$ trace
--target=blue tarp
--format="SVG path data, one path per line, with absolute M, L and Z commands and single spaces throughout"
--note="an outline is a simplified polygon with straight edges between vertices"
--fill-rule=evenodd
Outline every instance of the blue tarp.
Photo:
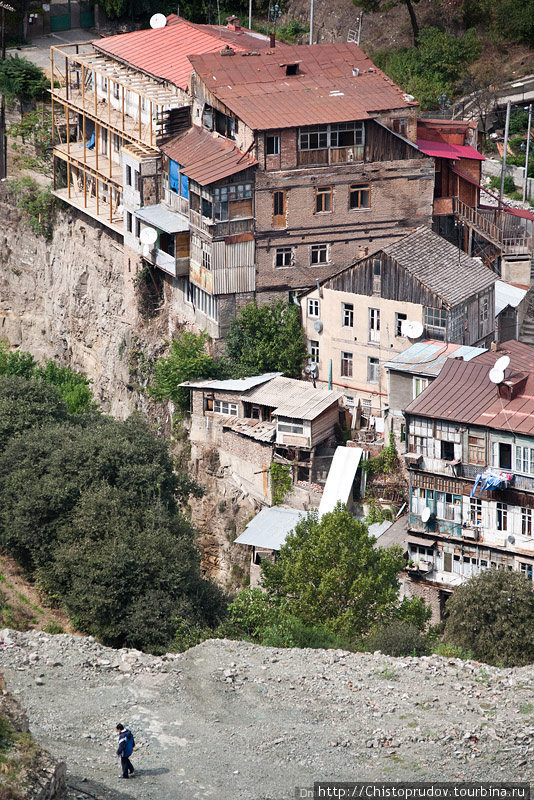
M 179 164 L 170 158 L 170 190 L 178 194 L 180 193 L 180 179 Z
M 182 173 L 181 176 L 181 189 L 180 193 L 182 197 L 188 199 L 189 196 L 188 177 Z

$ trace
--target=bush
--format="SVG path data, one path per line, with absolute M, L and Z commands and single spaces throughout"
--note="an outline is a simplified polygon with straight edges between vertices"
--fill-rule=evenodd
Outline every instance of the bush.
M 376 629 L 362 642 L 365 649 L 371 652 L 378 650 L 386 655 L 399 657 L 427 655 L 430 651 L 429 645 L 423 633 L 414 625 L 409 622 L 398 619 Z
M 23 217 L 37 235 L 41 235 L 45 238 L 50 239 L 53 233 L 53 224 L 55 215 L 56 201 L 49 188 L 42 189 L 31 177 L 10 180 L 8 185 L 15 199 L 17 207 L 22 213 Z
M 510 194 L 515 191 L 516 187 L 512 176 L 507 174 L 504 179 L 504 194 Z M 490 179 L 490 187 L 500 191 L 501 178 L 497 176 L 492 176 Z

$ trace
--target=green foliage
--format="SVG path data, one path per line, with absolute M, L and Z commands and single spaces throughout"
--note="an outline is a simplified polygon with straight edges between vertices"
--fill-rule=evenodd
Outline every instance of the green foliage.
M 396 619 L 385 625 L 376 628 L 363 642 L 365 649 L 371 652 L 379 651 L 386 655 L 399 657 L 408 656 L 420 656 L 429 654 L 430 649 L 425 637 L 415 625 L 400 619 Z
M 470 29 L 462 35 L 455 36 L 435 27 L 425 27 L 420 30 L 417 48 L 405 48 L 394 51 L 380 51 L 375 54 L 374 60 L 391 78 L 419 100 L 422 109 L 437 108 L 439 97 L 444 94 L 450 99 L 454 96 L 458 82 L 469 64 L 476 60 L 481 51 L 481 44 L 474 30 Z
M 19 179 L 14 179 L 8 182 L 8 186 L 14 197 L 17 207 L 22 213 L 24 218 L 35 233 L 48 239 L 52 238 L 56 203 L 55 199 L 51 192 L 49 186 L 43 189 L 31 177 L 24 177 Z
M 189 410 L 190 394 L 190 389 L 180 387 L 180 383 L 198 378 L 221 377 L 226 377 L 226 366 L 222 360 L 215 358 L 208 353 L 207 348 L 209 337 L 205 332 L 198 334 L 187 331 L 182 331 L 172 340 L 168 355 L 159 359 L 155 364 L 153 381 L 149 389 L 150 394 L 157 400 L 170 399 L 183 410 Z
M 53 635 L 64 634 L 64 629 L 60 624 L 55 621 L 51 621 L 42 629 L 46 633 Z
M 299 19 L 291 18 L 288 23 L 278 24 L 276 31 L 276 39 L 288 44 L 298 44 L 305 35 L 309 33 L 309 25 L 302 23 Z M 253 21 L 253 29 L 265 35 L 269 35 L 272 31 L 272 26 L 264 24 L 255 24 Z M 248 25 L 248 19 L 246 24 Z
M 403 598 L 400 605 L 395 611 L 395 616 L 399 619 L 414 626 L 421 631 L 425 630 L 432 613 L 431 608 L 425 604 L 421 597 Z
M 291 471 L 289 466 L 283 465 L 273 461 L 270 466 L 269 472 L 270 472 L 272 492 L 272 500 L 274 505 L 280 505 L 283 501 L 287 493 L 291 491 L 292 486 Z
M 392 512 L 388 509 L 383 509 L 376 500 L 372 499 L 369 503 L 369 511 L 365 520 L 367 525 L 371 525 L 376 523 L 380 524 L 386 520 L 392 520 Z
M 52 163 L 52 148 L 53 144 L 52 129 L 52 120 L 51 113 L 44 109 L 35 109 L 34 111 L 24 114 L 20 122 L 12 124 L 8 130 L 8 135 L 16 139 L 20 137 L 22 141 L 22 146 L 15 142 L 11 146 L 17 153 L 15 160 L 16 164 L 21 168 L 35 169 L 49 175 Z M 33 153 L 28 154 L 25 147 L 26 142 L 33 146 Z
M 534 595 L 531 581 L 518 572 L 505 570 L 488 569 L 459 587 L 447 603 L 448 616 L 445 627 L 444 641 L 453 645 L 472 652 L 474 659 L 498 666 L 521 666 L 534 663 Z
M 254 301 L 243 307 L 231 324 L 226 343 L 227 356 L 232 366 L 232 370 L 235 375 L 243 376 L 278 371 L 290 376 L 299 376 L 307 355 L 306 343 L 301 325 L 300 324 L 298 306 L 280 300 L 260 306 Z
M 0 379 L 0 453 L 4 450 L 9 440 L 14 439 L 27 431 L 35 428 L 39 429 L 52 423 L 65 422 L 68 418 L 68 410 L 56 387 L 51 386 L 41 381 L 30 380 L 17 375 L 9 375 L 1 374 Z
M 397 574 L 404 564 L 400 548 L 378 549 L 373 548 L 374 539 L 368 535 L 367 527 L 339 505 L 333 512 L 324 515 L 320 522 L 315 513 L 311 513 L 296 525 L 295 529 L 287 538 L 275 563 L 264 562 L 262 566 L 262 583 L 274 603 L 286 603 L 288 612 L 308 625 L 325 625 L 334 633 L 348 637 L 365 635 L 371 627 L 389 616 L 397 605 L 398 589 Z
M 494 0 L 490 4 L 493 8 L 493 23 L 502 36 L 504 38 L 525 43 L 531 47 L 534 43 L 534 4 L 533 0 Z
M 396 451 L 393 433 L 391 431 L 388 445 L 384 447 L 380 454 L 376 457 L 367 459 L 362 462 L 362 468 L 367 474 L 369 478 L 377 474 L 389 474 L 395 472 L 398 467 L 398 457 Z M 375 521 L 383 521 L 381 520 L 372 520 Z
M 43 70 L 24 57 L 16 55 L 7 57 L 4 61 L 0 61 L 0 93 L 4 94 L 10 100 L 17 99 L 21 104 L 46 99 L 50 83 Z
M 528 111 L 523 109 L 516 109 L 510 114 L 509 133 L 510 136 L 526 133 L 528 128 Z
M 512 176 L 507 174 L 504 179 L 504 194 L 512 194 L 515 190 L 515 185 Z M 501 178 L 497 176 L 492 176 L 490 179 L 490 188 L 500 190 Z

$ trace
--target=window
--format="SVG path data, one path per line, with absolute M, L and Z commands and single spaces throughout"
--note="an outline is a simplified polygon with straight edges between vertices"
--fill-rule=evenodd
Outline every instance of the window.
M 503 503 L 498 502 L 496 505 L 496 526 L 497 530 L 502 531 L 507 531 L 507 505 Z
M 304 430 L 303 423 L 301 419 L 279 417 L 278 420 L 277 427 L 278 431 L 291 433 L 298 434 L 303 434 Z
M 482 323 L 488 320 L 489 316 L 489 298 L 486 296 L 480 300 L 480 322 Z
M 115 152 L 120 152 L 121 146 L 122 146 L 122 142 L 121 138 L 117 135 L 113 133 L 113 148 Z
M 471 498 L 470 503 L 469 520 L 471 525 L 476 526 L 482 526 L 482 500 L 475 498 Z
M 342 327 L 354 327 L 354 308 L 353 304 L 346 303 L 342 303 Z
M 458 443 L 459 444 L 461 442 L 461 438 L 459 426 L 454 423 L 439 420 L 436 422 L 435 439 Z
M 523 536 L 532 536 L 532 524 L 533 514 L 532 509 L 528 508 L 522 508 L 521 510 L 522 528 L 521 532 Z
M 101 87 L 104 92 L 107 92 L 108 86 L 108 82 L 106 77 L 105 76 L 101 76 Z
M 319 363 L 319 341 L 315 340 L 308 340 L 308 351 L 313 361 Z
M 127 211 L 126 214 L 126 225 L 127 231 L 131 233 L 132 231 L 132 215 L 131 213 Z
M 217 413 L 227 415 L 237 415 L 237 403 L 219 400 L 214 399 L 214 412 Z
M 349 352 L 341 352 L 341 377 L 352 377 L 353 373 L 353 354 Z
M 211 270 L 211 251 L 209 245 L 203 242 L 202 243 L 202 267 L 207 270 Z
M 533 565 L 525 562 L 521 562 L 519 565 L 520 572 L 525 575 L 528 579 L 532 581 L 533 577 Z
M 413 381 L 413 400 L 423 391 L 427 388 L 428 384 L 428 379 L 414 376 Z
M 119 99 L 120 93 L 120 88 L 118 83 L 113 83 L 113 96 L 115 99 Z
M 135 227 L 135 234 L 138 239 L 140 237 L 141 227 L 141 222 L 140 220 L 136 218 Z
M 393 131 L 403 136 L 407 136 L 407 126 L 408 120 L 405 116 L 401 118 L 397 118 L 392 120 L 392 127 Z
M 293 261 L 293 247 L 280 247 L 275 249 L 275 267 L 277 268 L 288 267 L 292 265 Z
M 462 519 L 462 500 L 461 496 L 443 492 L 437 492 L 437 510 L 436 514 L 439 519 L 443 519 L 461 523 Z
M 369 322 L 368 341 L 371 343 L 380 343 L 380 310 L 373 308 L 369 308 Z
M 481 465 L 485 465 L 485 440 L 484 436 L 470 435 L 468 437 L 468 460 L 470 464 Z
M 381 262 L 380 258 L 374 258 L 373 261 L 373 275 L 376 279 L 376 277 L 381 277 Z
M 395 335 L 399 337 L 403 336 L 402 329 L 402 323 L 407 321 L 407 314 L 401 313 L 395 313 Z
M 266 135 L 266 155 L 280 155 L 280 135 Z
M 318 318 L 320 314 L 320 305 L 319 300 L 315 299 L 308 299 L 308 317 Z
M 135 191 L 139 191 L 139 171 L 138 171 L 134 169 L 133 172 L 134 183 L 134 187 Z
M 303 127 L 299 129 L 299 150 L 314 150 L 330 148 L 342 148 L 354 146 L 360 146 L 364 144 L 364 122 L 349 122 L 329 125 L 324 125 Z
M 320 244 L 316 245 L 311 245 L 311 265 L 322 264 L 328 263 L 328 244 Z
M 333 186 L 321 186 L 316 188 L 315 193 L 315 213 L 328 213 L 332 211 L 332 206 Z
M 441 459 L 448 461 L 454 461 L 454 443 L 447 441 L 441 441 Z
M 186 278 L 184 292 L 186 301 L 193 305 L 194 308 L 200 311 L 210 318 L 216 321 L 218 320 L 218 307 L 217 298 L 206 292 L 193 284 Z
M 424 308 L 424 321 L 427 337 L 444 341 L 447 322 L 447 314 L 446 310 L 429 307 Z
M 273 194 L 273 227 L 285 227 L 286 223 L 286 202 L 285 191 L 275 191 Z
M 352 184 L 349 188 L 349 210 L 370 209 L 370 184 Z
M 516 445 L 515 450 L 515 470 L 519 472 L 534 474 L 534 449 L 529 447 Z
M 512 445 L 504 442 L 493 442 L 492 447 L 493 465 L 502 469 L 511 470 L 512 466 Z
M 108 133 L 107 129 L 101 127 L 99 128 L 100 134 L 100 149 L 103 155 L 107 155 L 108 151 Z
M 361 412 L 362 417 L 369 419 L 371 415 L 372 409 L 372 401 L 369 399 L 363 399 L 361 405 L 362 405 Z
M 127 165 L 126 166 L 126 185 L 131 186 L 132 184 L 132 170 L 131 166 Z
M 368 383 L 379 383 L 379 358 L 368 358 L 367 377 Z

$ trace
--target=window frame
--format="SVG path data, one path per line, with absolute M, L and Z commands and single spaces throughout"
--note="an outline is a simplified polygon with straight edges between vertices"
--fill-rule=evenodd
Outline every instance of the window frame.
M 333 212 L 333 186 L 330 185 L 315 186 L 315 203 L 314 207 L 315 209 L 314 214 L 328 214 Z
M 213 403 L 213 412 L 222 415 L 233 416 L 237 416 L 238 412 L 238 404 L 235 402 L 224 400 L 214 398 Z M 219 405 L 219 408 L 215 407 Z M 226 410 L 223 408 L 226 407 Z
M 340 356 L 340 377 L 353 378 L 353 353 L 346 351 L 341 351 Z
M 367 382 L 374 384 L 379 384 L 380 374 L 380 360 L 376 357 L 368 357 L 367 364 Z
M 275 269 L 288 268 L 294 264 L 294 247 L 290 246 L 275 247 L 274 258 L 274 265 Z M 278 263 L 279 259 L 280 255 L 282 263 Z
M 380 308 L 369 307 L 368 312 L 368 343 L 373 344 L 380 344 Z
M 349 185 L 348 206 L 348 211 L 366 211 L 371 209 L 371 183 L 356 183 Z M 362 202 L 362 198 L 367 194 L 367 206 Z M 353 198 L 357 198 L 357 203 L 353 203 Z
M 308 318 L 318 319 L 320 316 L 320 300 L 313 298 L 308 298 L 307 309 L 307 314 Z M 317 313 L 311 311 L 312 305 Z
M 395 336 L 404 338 L 402 332 L 402 322 L 406 322 L 408 319 L 408 315 L 401 312 L 395 312 Z
M 314 340 L 308 339 L 308 353 L 314 363 L 319 363 L 320 344 L 319 340 Z
M 265 152 L 266 156 L 279 156 L 281 153 L 281 138 L 279 133 L 277 134 L 266 134 L 265 139 Z M 269 153 L 269 144 L 270 140 L 274 145 L 274 149 Z
M 321 266 L 329 263 L 329 243 L 322 243 L 320 244 L 310 245 L 310 266 Z M 323 254 L 324 251 L 325 259 L 323 260 L 318 258 Z
M 341 323 L 342 327 L 350 328 L 354 328 L 354 304 L 342 302 L 341 304 L 342 318 Z

